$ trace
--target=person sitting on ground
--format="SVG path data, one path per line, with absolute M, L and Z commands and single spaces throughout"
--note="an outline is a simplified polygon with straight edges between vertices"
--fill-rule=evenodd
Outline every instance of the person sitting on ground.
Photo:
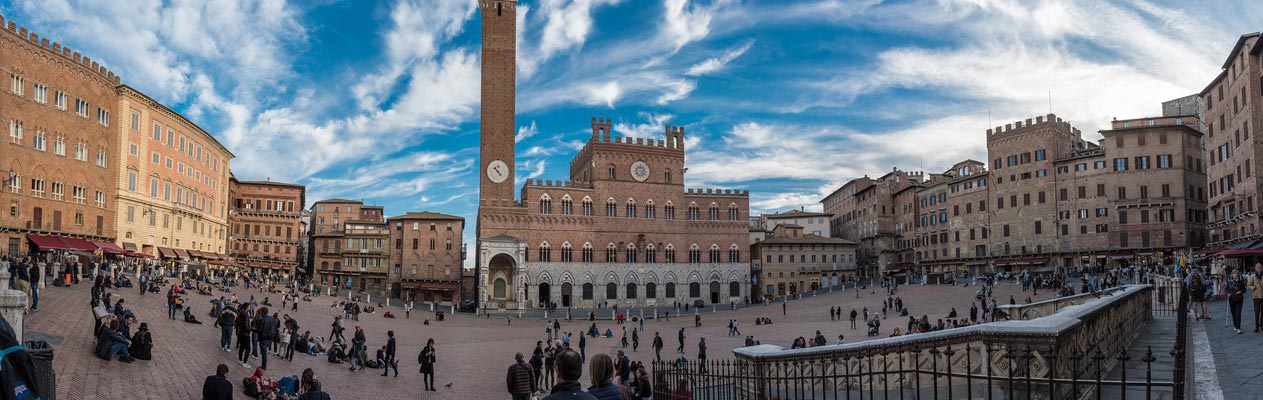
M 383 315 L 384 318 L 390 318 L 392 319 L 396 317 L 388 311 L 386 311 Z
M 127 338 L 117 332 L 119 325 L 118 320 L 112 320 L 108 326 L 103 326 L 97 339 L 96 354 L 99 358 L 109 361 L 116 355 L 120 355 L 120 361 L 128 363 L 135 361 L 126 347 L 131 343 Z
M 197 320 L 191 311 L 191 307 L 187 307 L 183 310 L 184 322 L 188 323 L 201 324 L 203 322 Z
M 276 383 L 266 376 L 262 368 L 256 368 L 253 376 L 246 378 L 243 383 L 245 387 L 245 394 L 252 397 L 259 398 L 264 398 L 264 393 L 275 392 L 276 387 Z
M 132 338 L 129 350 L 132 357 L 143 360 L 151 360 L 153 343 L 151 334 L 146 323 L 141 323 L 138 330 Z
M 895 327 L 890 335 L 890 337 L 895 337 L 900 336 L 902 335 L 899 327 Z

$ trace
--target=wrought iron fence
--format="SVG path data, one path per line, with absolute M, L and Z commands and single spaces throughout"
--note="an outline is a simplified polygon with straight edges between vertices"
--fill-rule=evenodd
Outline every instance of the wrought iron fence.
M 1102 399 L 1183 399 L 1187 303 L 1178 281 L 1171 281 L 1166 290 L 1136 296 L 1151 305 L 1153 316 L 1174 316 L 1177 320 L 1177 335 L 1170 349 L 1151 347 L 1128 350 L 1130 339 L 1099 346 L 1073 343 L 1095 328 L 1089 324 L 1117 323 L 1116 319 L 1102 317 L 1054 338 L 1013 336 L 998 340 L 994 333 L 927 335 L 928 339 L 886 343 L 770 359 L 730 359 L 652 363 L 655 398 L 728 399 L 857 399 Z M 1168 295 L 1173 304 L 1169 308 L 1156 300 Z M 1116 307 L 1130 307 L 1122 312 L 1134 311 L 1135 306 L 1119 301 Z M 687 397 L 678 396 L 676 392 L 687 393 Z

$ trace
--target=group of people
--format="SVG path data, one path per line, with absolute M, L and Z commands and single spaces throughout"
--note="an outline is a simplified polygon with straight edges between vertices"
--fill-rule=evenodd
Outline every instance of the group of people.
M 589 384 L 585 390 L 582 381 L 584 357 L 571 349 L 557 347 L 547 368 L 542 370 L 527 364 L 522 353 L 516 353 L 506 375 L 506 388 L 513 400 L 527 400 L 537 393 L 549 393 L 541 400 L 592 400 L 655 399 L 692 400 L 692 394 L 685 379 L 678 382 L 673 391 L 665 379 L 665 374 L 659 373 L 653 383 L 642 363 L 631 361 L 623 351 L 618 351 L 616 357 L 605 354 L 596 354 L 588 364 Z M 546 392 L 540 380 L 547 384 L 555 381 Z M 551 342 L 549 347 L 560 344 Z

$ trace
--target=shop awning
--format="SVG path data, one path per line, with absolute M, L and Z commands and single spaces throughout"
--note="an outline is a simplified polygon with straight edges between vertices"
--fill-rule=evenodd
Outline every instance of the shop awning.
M 124 242 L 122 246 L 124 250 L 126 250 L 130 252 L 134 252 L 138 251 L 136 244 L 132 243 Z
M 913 265 L 904 263 L 905 264 L 896 264 L 895 266 L 886 269 L 886 273 L 896 273 L 905 271 L 911 269 Z
M 139 252 L 129 251 L 124 254 L 124 255 L 128 257 L 143 258 L 147 259 L 150 258 L 154 258 L 151 255 Z
M 1032 257 L 1030 258 L 1020 258 L 1000 260 L 995 261 L 994 265 L 998 266 L 1017 265 L 1038 265 L 1047 264 L 1049 257 Z
M 178 255 L 172 249 L 165 247 L 158 247 L 159 252 L 161 257 L 168 258 L 176 258 Z
M 113 243 L 105 242 L 91 241 L 92 244 L 106 253 L 113 254 L 125 254 L 128 252 Z
M 1211 247 L 1202 249 L 1194 252 L 1193 256 L 1204 256 L 1217 254 L 1227 249 L 1226 247 L 1222 246 Z
M 72 250 L 74 248 L 63 243 L 59 238 L 51 236 L 35 235 L 27 235 L 27 239 L 41 250 Z
M 195 250 L 187 250 L 188 254 L 192 257 L 201 258 L 205 258 L 204 254 L 199 251 Z
M 93 253 L 97 250 L 97 246 L 86 240 L 74 238 L 61 238 L 62 242 L 76 250 Z
M 176 254 L 181 258 L 188 260 L 190 257 L 188 253 L 185 249 L 180 249 L 176 248 L 178 249 L 173 249 Z
M 1109 257 L 1113 260 L 1128 259 L 1135 257 L 1135 252 L 1118 252 L 1112 253 Z

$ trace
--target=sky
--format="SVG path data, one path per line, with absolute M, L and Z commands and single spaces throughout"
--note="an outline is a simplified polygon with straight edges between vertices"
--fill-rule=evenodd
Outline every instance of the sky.
M 826 0 L 520 0 L 518 10 L 517 179 L 567 179 L 568 163 L 591 135 L 590 117 L 613 118 L 615 134 L 662 139 L 665 123 L 686 127 L 686 186 L 750 190 L 752 214 L 801 208 L 820 210 L 819 200 L 853 177 L 882 175 L 893 168 L 937 173 L 964 159 L 985 160 L 985 129 L 1053 111 L 1095 140 L 1112 119 L 1160 115 L 1160 102 L 1199 92 L 1218 72 L 1239 35 L 1262 29 L 1263 9 L 1251 1 L 953 0 L 924 1 Z M 121 75 L 123 81 L 192 119 L 237 155 L 230 167 L 240 180 L 271 180 L 306 184 L 308 202 L 340 196 L 384 206 L 388 216 L 423 210 L 460 215 L 467 219 L 466 242 L 472 243 L 477 208 L 480 26 L 476 0 L 121 0 L 0 0 L 0 13 L 42 35 L 81 52 Z

